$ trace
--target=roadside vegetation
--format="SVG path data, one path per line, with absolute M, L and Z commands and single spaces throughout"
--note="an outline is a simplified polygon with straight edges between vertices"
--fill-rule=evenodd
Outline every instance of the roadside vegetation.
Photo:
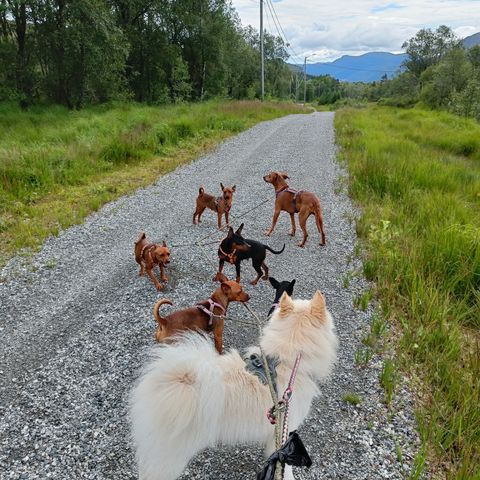
M 363 215 L 356 225 L 364 246 L 364 274 L 376 284 L 376 294 L 386 319 L 395 331 L 392 340 L 398 343 L 398 364 L 419 393 L 418 420 L 423 449 L 428 452 L 433 465 L 452 479 L 478 478 L 480 471 L 480 125 L 474 121 L 444 112 L 374 106 L 362 109 L 343 109 L 336 113 L 336 129 L 342 157 L 350 171 L 350 193 L 362 208 Z M 386 395 L 395 395 L 394 389 L 386 389 Z
M 57 234 L 59 230 L 79 222 L 106 202 L 132 191 L 141 186 L 151 184 L 161 175 L 194 158 L 227 137 L 246 129 L 260 121 L 271 119 L 290 113 L 304 112 L 300 107 L 287 103 L 263 103 L 251 101 L 222 102 L 211 101 L 206 103 L 158 107 L 135 104 L 91 107 L 80 111 L 71 111 L 59 106 L 31 108 L 26 112 L 10 104 L 0 105 L 0 265 L 21 248 L 39 246 L 50 234 Z

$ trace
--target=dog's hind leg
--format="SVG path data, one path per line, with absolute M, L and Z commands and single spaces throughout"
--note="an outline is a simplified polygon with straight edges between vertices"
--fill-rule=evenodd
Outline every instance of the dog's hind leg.
M 252 285 L 256 285 L 261 277 L 263 276 L 263 272 L 261 268 L 261 265 L 263 264 L 253 263 L 252 261 L 253 266 L 257 273 L 257 277 L 249 283 Z
M 326 244 L 326 237 L 324 231 L 323 224 L 323 220 L 322 213 L 320 207 L 318 207 L 318 208 L 315 212 L 315 216 L 317 227 L 318 230 L 321 235 L 321 240 L 320 245 L 325 246 Z
M 203 207 L 196 211 L 198 211 L 197 216 L 197 223 L 201 223 L 201 216 L 205 210 L 206 207 Z
M 310 212 L 307 210 L 301 210 L 299 213 L 299 223 L 303 233 L 303 240 L 297 245 L 300 247 L 304 247 L 305 244 L 308 237 L 308 235 L 306 227 L 306 222 L 309 216 L 310 216 Z
M 262 265 L 261 265 L 265 273 L 262 278 L 264 280 L 268 280 L 269 276 L 269 269 L 265 262 L 262 262 Z

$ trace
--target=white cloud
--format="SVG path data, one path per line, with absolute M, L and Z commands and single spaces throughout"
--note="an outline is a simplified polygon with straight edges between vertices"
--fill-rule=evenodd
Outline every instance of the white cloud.
M 313 55 L 308 61 L 331 60 L 345 54 L 357 55 L 371 51 L 388 51 L 398 53 L 404 41 L 412 37 L 421 28 L 435 28 L 442 24 L 450 26 L 460 38 L 480 31 L 480 0 L 338 0 L 334 2 L 323 0 L 274 0 L 274 7 L 287 38 L 296 54 L 295 61 L 302 62 L 305 55 Z M 250 24 L 259 29 L 259 0 L 231 0 L 244 25 Z M 272 33 L 277 34 L 270 11 L 264 0 L 265 21 L 264 25 Z

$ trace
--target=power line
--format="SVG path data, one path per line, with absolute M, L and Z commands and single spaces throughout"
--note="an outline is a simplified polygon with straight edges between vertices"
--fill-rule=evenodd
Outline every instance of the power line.
M 290 50 L 293 54 L 288 55 L 293 58 L 293 60 L 297 62 L 295 65 L 300 66 L 302 63 L 301 59 L 299 62 L 300 57 L 294 52 L 286 37 L 284 33 L 273 6 L 271 0 L 266 1 L 267 6 L 270 11 L 270 15 L 275 25 L 278 35 L 285 43 L 286 48 Z

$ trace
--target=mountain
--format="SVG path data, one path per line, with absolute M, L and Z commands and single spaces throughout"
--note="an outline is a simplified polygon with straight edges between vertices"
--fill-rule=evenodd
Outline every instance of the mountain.
M 465 48 L 470 48 L 476 45 L 480 45 L 480 32 L 477 33 L 472 35 L 465 38 L 464 38 L 462 42 Z
M 370 82 L 380 80 L 385 73 L 390 78 L 400 71 L 402 62 L 407 58 L 407 54 L 394 54 L 387 52 L 372 52 L 357 56 L 353 56 L 345 55 L 334 61 L 321 63 L 307 64 L 307 74 L 314 76 L 329 74 L 329 75 L 342 81 L 357 82 Z

